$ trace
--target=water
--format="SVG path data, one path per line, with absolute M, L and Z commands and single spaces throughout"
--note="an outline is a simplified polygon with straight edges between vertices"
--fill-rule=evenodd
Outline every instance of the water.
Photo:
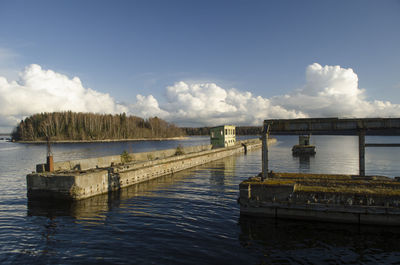
M 46 149 L 45 145 L 34 145 L 0 142 L 0 264 L 69 264 L 73 263 L 138 264 L 215 264 L 324 263 L 333 264 L 363 263 L 367 264 L 386 263 L 398 263 L 400 259 L 400 228 L 345 225 L 241 217 L 237 201 L 239 182 L 261 171 L 261 152 L 257 151 L 220 160 L 169 176 L 130 187 L 119 192 L 98 196 L 72 204 L 61 205 L 50 202 L 27 202 L 25 174 L 34 170 L 35 164 L 44 162 Z M 270 168 L 275 171 L 327 173 L 345 173 L 356 174 L 358 170 L 358 142 L 355 136 L 313 136 L 312 141 L 317 147 L 317 155 L 308 159 L 293 158 L 289 149 L 298 141 L 295 136 L 279 136 L 277 144 L 270 148 Z M 120 154 L 124 150 L 137 152 L 168 148 L 175 148 L 178 144 L 187 145 L 208 144 L 208 137 L 194 137 L 181 141 L 170 141 L 82 144 L 57 144 L 52 148 L 56 161 L 89 157 Z M 393 176 L 400 175 L 400 165 L 397 160 L 400 150 L 396 148 L 367 148 L 366 153 L 366 173 Z M 400 137 L 367 137 L 367 142 L 400 142 Z

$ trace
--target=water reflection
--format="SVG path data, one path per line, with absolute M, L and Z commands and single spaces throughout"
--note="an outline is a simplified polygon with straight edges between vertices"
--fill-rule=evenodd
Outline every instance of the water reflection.
M 232 185 L 232 179 L 228 177 L 231 176 L 235 174 L 236 162 L 237 158 L 236 156 L 232 156 L 230 157 L 224 158 L 223 160 L 219 160 L 214 162 L 210 164 L 208 164 L 207 170 L 209 171 L 211 188 L 212 187 L 219 190 L 220 191 L 224 191 L 226 187 Z
M 40 200 L 36 200 L 28 199 L 28 216 L 44 216 L 50 218 L 50 219 L 61 216 L 70 216 L 76 219 L 85 219 L 96 218 L 97 220 L 106 218 L 105 214 L 115 208 L 120 208 L 123 201 L 137 196 L 151 196 L 151 192 L 155 192 L 160 189 L 164 188 L 173 184 L 181 179 L 184 175 L 179 173 L 174 175 L 169 175 L 127 187 L 120 190 L 103 194 L 77 201 L 62 201 Z
M 239 220 L 240 230 L 239 241 L 244 248 L 255 249 L 263 253 L 262 263 L 268 264 L 273 263 L 333 263 L 337 264 L 346 263 L 397 263 L 400 257 L 398 239 L 400 235 L 400 228 L 386 227 L 362 226 L 346 224 L 307 222 L 288 220 L 282 220 L 267 218 L 253 218 L 241 215 Z
M 141 264 L 197 264 L 201 263 L 216 264 L 304 263 L 393 263 L 400 260 L 399 230 L 392 228 L 376 228 L 267 219 L 263 220 L 241 217 L 237 202 L 238 194 L 238 183 L 261 172 L 261 150 L 250 152 L 246 155 L 233 156 L 198 167 L 124 189 L 118 192 L 98 196 L 74 203 L 66 204 L 26 201 L 26 173 L 33 170 L 35 163 L 42 163 L 46 151 L 44 145 L 27 145 L 11 143 L 0 144 L 0 161 L 0 236 L 1 240 L 0 263 L 24 264 L 28 262 L 32 264 L 86 263 Z M 316 156 L 303 159 L 292 156 L 291 148 L 297 141 L 297 136 L 277 136 L 279 142 L 270 148 L 270 160 L 271 170 L 285 172 L 341 173 L 350 174 L 358 172 L 358 142 L 355 136 L 313 136 L 313 142 L 318 148 Z M 160 148 L 175 148 L 180 142 L 184 145 L 209 143 L 209 137 L 199 137 L 182 141 L 134 143 L 55 145 L 54 150 L 58 157 L 67 160 L 86 157 L 120 154 L 123 150 L 144 151 Z M 399 148 L 366 148 L 366 170 L 368 174 L 378 173 L 383 175 L 396 176 L 400 171 Z M 400 142 L 399 137 L 388 142 Z M 375 142 L 382 142 L 379 136 Z
M 314 155 L 310 155 L 304 154 L 306 155 L 300 155 L 298 156 L 299 162 L 299 172 L 308 172 L 310 168 L 310 159 L 311 157 L 314 158 Z

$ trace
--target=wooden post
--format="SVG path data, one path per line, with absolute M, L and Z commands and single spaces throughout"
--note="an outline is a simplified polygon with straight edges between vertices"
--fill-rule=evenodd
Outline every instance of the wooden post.
M 359 175 L 361 176 L 365 176 L 365 132 L 364 130 L 360 130 L 359 133 L 359 171 Z
M 269 129 L 269 125 L 265 120 L 264 125 L 264 127 L 262 137 L 262 180 L 264 180 L 268 178 L 268 143 Z

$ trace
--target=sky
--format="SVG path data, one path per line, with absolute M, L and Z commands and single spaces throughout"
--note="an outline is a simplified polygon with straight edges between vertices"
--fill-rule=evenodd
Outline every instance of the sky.
M 135 1 L 13 1 L 0 0 L 0 132 L 9 132 L 22 119 L 34 113 L 66 110 L 102 113 L 127 113 L 145 118 L 157 116 L 181 126 L 212 126 L 222 124 L 249 125 L 261 125 L 264 119 L 273 118 L 330 117 L 400 117 L 400 1 L 339 0 L 331 1 L 308 0 L 246 1 L 203 0 Z

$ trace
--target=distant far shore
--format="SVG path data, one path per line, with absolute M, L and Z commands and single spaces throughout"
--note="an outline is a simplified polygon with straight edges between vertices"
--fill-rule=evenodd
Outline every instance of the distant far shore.
M 112 139 L 92 140 L 53 140 L 49 141 L 53 144 L 62 143 L 100 143 L 117 142 L 121 142 L 142 141 L 154 141 L 175 140 L 181 140 L 189 138 L 186 136 L 182 136 L 180 137 L 174 137 L 164 138 L 160 137 L 152 138 L 145 138 L 125 139 Z M 36 144 L 44 144 L 48 142 L 46 141 L 40 140 L 38 141 L 15 141 L 15 143 Z

